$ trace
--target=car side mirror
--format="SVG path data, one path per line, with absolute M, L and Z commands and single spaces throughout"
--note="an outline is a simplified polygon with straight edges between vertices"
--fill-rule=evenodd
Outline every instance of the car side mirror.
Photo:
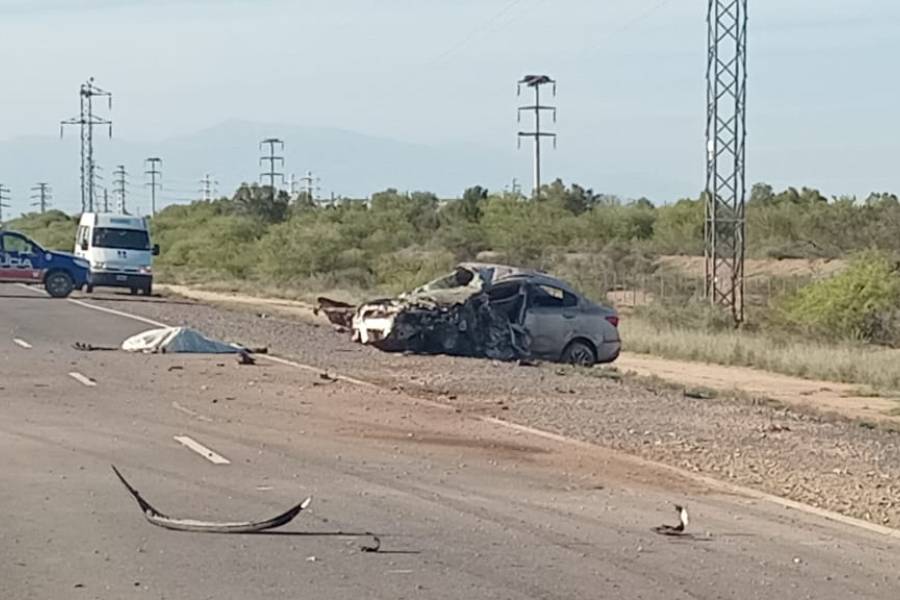
M 158 244 L 154 244 L 152 248 L 151 252 L 153 256 L 158 256 L 160 253 L 160 247 Z
M 80 248 L 85 251 L 88 250 L 88 241 L 86 240 L 82 240 Z

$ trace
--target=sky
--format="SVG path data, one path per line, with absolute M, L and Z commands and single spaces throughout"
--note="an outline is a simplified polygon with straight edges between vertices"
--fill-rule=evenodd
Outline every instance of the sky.
M 78 114 L 78 85 L 89 76 L 114 94 L 112 117 L 115 138 L 138 142 L 180 137 L 233 119 L 341 129 L 418 144 L 472 144 L 505 153 L 516 149 L 516 80 L 526 73 L 547 73 L 558 79 L 558 148 L 545 152 L 544 178 L 562 177 L 602 192 L 669 202 L 699 193 L 704 180 L 706 1 L 702 0 L 137 0 L 0 0 L 0 46 L 4 76 L 0 140 L 58 134 L 59 121 Z M 813 185 L 829 195 L 900 191 L 900 117 L 896 108 L 900 87 L 895 61 L 900 55 L 900 4 L 893 0 L 750 0 L 747 177 L 779 187 Z M 530 181 L 531 155 L 525 146 L 519 151 L 520 167 L 501 178 Z

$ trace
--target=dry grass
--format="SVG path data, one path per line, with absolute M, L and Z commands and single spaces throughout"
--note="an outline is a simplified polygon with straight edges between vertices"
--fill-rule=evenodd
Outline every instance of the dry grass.
M 788 375 L 869 386 L 880 392 L 892 392 L 900 389 L 900 350 L 895 350 L 855 344 L 837 344 L 831 345 L 770 335 L 735 331 L 711 332 L 672 327 L 656 326 L 638 317 L 624 318 L 620 327 L 626 350 L 670 358 L 737 366 L 752 367 Z

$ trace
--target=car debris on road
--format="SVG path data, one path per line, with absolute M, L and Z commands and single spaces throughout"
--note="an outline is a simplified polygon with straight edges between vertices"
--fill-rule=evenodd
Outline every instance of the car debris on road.
M 252 533 L 264 531 L 280 527 L 290 522 L 311 503 L 311 497 L 308 497 L 300 503 L 285 512 L 267 520 L 252 522 L 213 522 L 190 519 L 181 519 L 170 517 L 158 511 L 143 498 L 136 489 L 131 486 L 117 468 L 113 464 L 112 469 L 118 478 L 135 499 L 140 507 L 147 521 L 154 525 L 164 528 L 177 531 L 212 533 Z
M 679 525 L 670 525 L 664 524 L 653 528 L 653 531 L 661 535 L 674 536 L 680 536 L 684 534 L 689 521 L 688 513 L 686 507 L 679 505 L 675 505 L 675 509 L 679 516 Z
M 539 358 L 588 366 L 613 361 L 618 357 L 621 346 L 618 330 L 619 317 L 615 309 L 593 302 L 577 292 L 567 283 L 544 273 L 503 265 L 479 263 L 460 263 L 454 272 L 395 298 L 374 300 L 357 306 L 323 297 L 319 298 L 315 313 L 321 312 L 340 330 L 351 329 L 352 340 L 388 351 L 483 357 L 506 361 Z

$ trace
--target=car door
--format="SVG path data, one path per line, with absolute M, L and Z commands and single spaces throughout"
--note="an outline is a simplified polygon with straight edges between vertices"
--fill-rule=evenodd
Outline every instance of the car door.
M 577 297 L 561 288 L 545 284 L 530 284 L 528 288 L 527 301 L 524 324 L 531 336 L 531 350 L 535 355 L 558 357 L 573 336 L 577 313 Z
M 9 282 L 41 282 L 43 272 L 40 266 L 42 258 L 37 247 L 30 240 L 18 234 L 4 231 L 0 236 L 0 281 Z

